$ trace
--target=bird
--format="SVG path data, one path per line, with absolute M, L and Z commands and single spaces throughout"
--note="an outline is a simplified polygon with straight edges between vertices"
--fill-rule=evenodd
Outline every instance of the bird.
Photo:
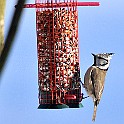
M 83 87 L 84 87 L 86 91 L 90 98 L 91 97 L 93 100 L 94 106 L 94 110 L 92 118 L 92 121 L 95 121 L 96 115 L 97 107 L 100 101 L 104 88 L 104 86 L 106 74 L 110 65 L 110 60 L 111 60 L 113 55 L 115 54 L 113 53 L 105 53 L 93 54 L 92 52 L 93 58 L 94 56 L 94 61 L 93 65 L 89 67 L 84 76 L 84 82 Z

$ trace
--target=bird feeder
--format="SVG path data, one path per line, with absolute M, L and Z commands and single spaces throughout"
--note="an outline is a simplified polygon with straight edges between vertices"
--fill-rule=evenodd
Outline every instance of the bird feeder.
M 25 3 L 24 8 L 36 8 L 36 21 L 37 43 L 38 65 L 38 75 L 39 97 L 39 109 L 46 108 L 54 109 L 57 108 L 78 108 L 82 106 L 81 102 L 83 97 L 81 91 L 80 69 L 79 56 L 79 50 L 78 29 L 78 15 L 77 6 L 99 6 L 99 2 L 77 2 L 77 0 L 36 0 L 34 4 L 26 4 Z

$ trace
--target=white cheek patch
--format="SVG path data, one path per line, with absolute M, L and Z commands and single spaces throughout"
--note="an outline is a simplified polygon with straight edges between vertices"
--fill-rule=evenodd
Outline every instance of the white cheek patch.
M 100 60 L 100 63 L 98 63 L 102 66 L 104 66 L 108 64 L 108 61 L 106 60 Z
M 96 65 L 99 66 L 103 66 L 109 63 L 108 62 L 108 61 L 104 59 L 96 59 Z
M 96 66 L 101 69 L 108 69 L 110 62 L 109 60 L 96 58 Z

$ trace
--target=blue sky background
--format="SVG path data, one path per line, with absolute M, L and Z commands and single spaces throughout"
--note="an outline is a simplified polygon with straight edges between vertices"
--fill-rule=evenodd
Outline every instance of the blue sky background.
M 93 104 L 91 98 L 86 99 L 81 103 L 85 106 L 80 109 L 74 109 L 52 110 L 37 110 L 38 102 L 37 63 L 36 33 L 35 18 L 35 9 L 24 9 L 22 17 L 20 21 L 19 29 L 16 36 L 15 41 L 7 61 L 6 67 L 5 67 L 1 77 L 0 78 L 0 124 L 92 124 Z M 124 83 L 123 79 L 124 63 L 124 0 L 98 0 L 101 4 L 100 7 L 78 7 L 79 17 L 79 31 L 80 53 L 80 58 L 81 76 L 82 80 L 87 69 L 93 62 L 93 58 L 91 53 L 112 52 L 116 53 L 111 61 L 110 67 L 107 74 L 104 92 L 100 103 L 98 107 L 96 120 L 95 124 L 124 124 Z M 11 22 L 11 18 L 15 9 L 14 6 L 17 0 L 7 0 L 6 12 L 5 23 L 5 34 L 7 34 L 8 28 Z M 34 3 L 34 0 L 27 0 L 27 3 Z M 84 95 L 86 95 L 86 93 L 83 88 Z

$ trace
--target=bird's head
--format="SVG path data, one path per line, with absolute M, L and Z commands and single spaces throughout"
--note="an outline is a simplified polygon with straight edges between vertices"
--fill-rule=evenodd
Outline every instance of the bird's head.
M 110 60 L 111 60 L 113 55 L 115 54 L 113 53 L 107 53 L 93 54 L 92 52 L 92 54 L 94 57 L 94 64 L 92 65 L 96 66 L 101 69 L 106 70 L 109 68 Z

